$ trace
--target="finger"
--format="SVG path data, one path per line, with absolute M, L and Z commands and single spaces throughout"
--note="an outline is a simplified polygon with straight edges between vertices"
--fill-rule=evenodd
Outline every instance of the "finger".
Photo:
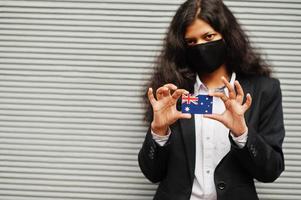
M 169 83 L 170 84 L 166 84 L 162 87 L 166 87 L 170 90 L 176 90 L 177 88 L 177 86 L 173 84 Z
M 173 90 L 178 89 L 176 88 L 178 87 L 173 84 L 165 84 L 165 85 L 159 88 L 158 89 L 156 93 L 156 96 L 158 100 L 160 100 L 164 97 L 170 95 L 170 91 L 168 90 Z
M 223 121 L 223 116 L 220 114 L 205 114 L 203 115 L 205 119 L 206 118 L 207 118 L 219 121 L 219 122 L 223 123 L 224 119 Z
M 189 113 L 184 113 L 178 112 L 177 118 L 180 119 L 189 119 L 193 116 Z
M 237 81 L 235 81 L 235 86 L 237 90 L 237 98 L 236 96 L 237 101 L 241 104 L 243 103 L 244 93 L 244 92 L 239 82 Z
M 222 80 L 225 85 L 228 89 L 229 93 L 229 98 L 233 99 L 237 96 L 236 95 L 235 91 L 233 87 L 228 81 L 225 77 L 222 77 Z
M 171 94 L 169 88 L 164 86 L 163 93 L 162 92 L 164 98 L 165 97 L 172 95 Z
M 152 106 L 153 105 L 156 103 L 156 100 L 153 94 L 153 90 L 154 89 L 150 88 L 148 90 L 148 98 Z
M 230 101 L 228 101 L 229 99 L 226 95 L 225 93 L 219 92 L 213 92 L 208 94 L 211 96 L 219 97 L 224 103 L 226 108 L 228 108 L 230 105 Z
M 182 89 L 179 89 L 177 90 L 173 93 L 172 97 L 174 100 L 178 100 L 178 98 L 184 94 L 186 95 L 190 93 L 186 90 Z
M 226 93 L 220 92 L 210 92 L 209 95 L 212 96 L 218 97 L 221 98 L 221 99 L 226 101 L 227 99 L 228 101 L 228 97 L 224 94 Z
M 163 87 L 158 88 L 156 92 L 156 94 L 157 100 L 161 100 L 164 96 L 164 91 L 168 91 L 168 88 L 167 88 L 163 86 Z
M 252 103 L 252 98 L 250 94 L 248 93 L 246 97 L 246 102 L 244 103 L 243 108 L 244 112 L 248 110 L 250 107 Z

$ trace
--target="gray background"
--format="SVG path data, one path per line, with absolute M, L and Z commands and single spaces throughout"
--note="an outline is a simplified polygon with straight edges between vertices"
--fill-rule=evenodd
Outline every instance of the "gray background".
M 0 199 L 6 200 L 105 199 L 136 200 L 151 199 L 156 186 L 149 183 L 140 172 L 137 162 L 137 154 L 147 129 L 142 120 L 143 111 L 140 96 L 145 89 L 143 85 L 150 75 L 153 60 L 161 47 L 164 34 L 171 19 L 182 0 L 64 0 L 40 1 L 0 0 Z M 224 1 L 234 13 L 250 36 L 256 47 L 260 48 L 274 68 L 276 77 L 280 79 L 282 88 L 286 135 L 284 146 L 286 170 L 274 184 L 257 184 L 261 199 L 300 199 L 301 193 L 301 144 L 300 127 L 301 101 L 300 96 L 301 70 L 300 65 L 301 57 L 301 0 L 250 0 L 246 1 L 229 0 Z

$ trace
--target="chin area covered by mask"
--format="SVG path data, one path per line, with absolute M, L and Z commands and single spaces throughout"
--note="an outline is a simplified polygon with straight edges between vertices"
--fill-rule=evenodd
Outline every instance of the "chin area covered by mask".
M 199 74 L 206 73 L 211 73 L 215 71 L 217 69 L 223 64 L 224 64 L 226 56 L 226 45 L 223 39 L 218 40 L 205 43 L 199 44 L 193 46 L 187 47 L 187 54 L 186 56 L 188 65 L 191 69 L 193 71 Z

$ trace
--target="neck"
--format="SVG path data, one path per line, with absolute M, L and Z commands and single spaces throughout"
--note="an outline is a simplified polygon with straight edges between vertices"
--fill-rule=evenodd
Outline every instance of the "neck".
M 199 74 L 200 80 L 205 84 L 208 89 L 213 89 L 221 87 L 225 86 L 221 79 L 222 75 L 223 76 L 229 81 L 230 81 L 230 72 L 228 72 L 225 65 L 223 65 L 218 68 L 218 69 L 211 73 L 205 74 Z

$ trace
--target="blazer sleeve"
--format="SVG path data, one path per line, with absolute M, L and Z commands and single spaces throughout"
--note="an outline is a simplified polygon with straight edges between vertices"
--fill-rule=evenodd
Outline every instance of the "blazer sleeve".
M 282 96 L 280 87 L 280 83 L 278 79 L 270 79 L 272 82 L 271 87 L 265 91 L 262 97 L 260 108 L 258 127 L 248 126 L 248 139 L 244 148 L 240 149 L 234 142 L 231 137 L 229 137 L 231 144 L 231 152 L 235 155 L 246 170 L 257 180 L 263 182 L 272 182 L 276 180 L 284 169 L 284 158 L 282 150 L 282 145 L 285 134 L 283 119 L 282 100 Z
M 152 137 L 151 130 L 150 126 L 149 128 L 144 141 L 142 147 L 139 152 L 138 157 L 139 166 L 141 170 L 147 179 L 154 183 L 160 182 L 166 175 L 166 173 L 167 169 L 170 145 L 170 136 L 168 141 L 166 142 L 164 146 L 160 146 Z

